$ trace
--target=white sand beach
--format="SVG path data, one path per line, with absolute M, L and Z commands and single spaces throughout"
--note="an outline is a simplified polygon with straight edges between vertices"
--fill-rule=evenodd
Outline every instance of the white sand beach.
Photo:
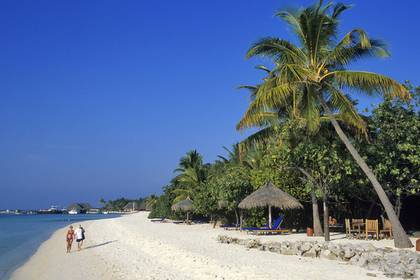
M 33 257 L 12 275 L 13 280 L 41 279 L 45 280 L 54 279 L 161 279 L 318 279 L 373 279 L 367 275 L 368 271 L 362 268 L 335 261 L 281 255 L 265 251 L 249 250 L 241 246 L 221 244 L 215 240 L 219 234 L 246 237 L 245 233 L 212 228 L 209 224 L 191 225 L 164 223 L 152 223 L 147 218 L 147 213 L 143 212 L 112 219 L 83 222 L 87 237 L 84 250 L 77 253 L 75 243 L 71 254 L 65 254 L 65 229 L 61 229 L 54 233 L 49 240 L 43 243 Z M 277 240 L 290 239 L 303 239 L 308 238 L 300 233 L 288 236 L 273 236 L 260 238 Z M 392 240 L 375 241 L 374 246 L 392 246 Z M 375 279 L 389 279 L 377 272 Z M 343 238 L 332 242 L 349 242 Z

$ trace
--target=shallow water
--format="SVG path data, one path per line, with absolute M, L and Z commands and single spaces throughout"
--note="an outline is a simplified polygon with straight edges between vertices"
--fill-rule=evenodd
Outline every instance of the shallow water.
M 0 279 L 8 279 L 13 271 L 17 268 L 33 255 L 42 242 L 48 239 L 51 234 L 56 230 L 69 224 L 81 221 L 117 217 L 118 215 L 89 214 L 73 215 L 55 214 L 57 215 L 0 215 Z

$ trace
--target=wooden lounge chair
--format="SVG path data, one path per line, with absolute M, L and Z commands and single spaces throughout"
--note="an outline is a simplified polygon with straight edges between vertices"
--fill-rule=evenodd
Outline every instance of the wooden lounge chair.
M 376 235 L 376 239 L 379 240 L 379 229 L 378 220 L 372 220 L 366 219 L 365 227 L 367 228 L 365 230 L 366 238 L 367 241 L 368 237 L 370 233 L 372 236 Z
M 360 230 L 351 228 L 350 219 L 345 219 L 345 226 L 346 234 L 346 238 L 354 237 L 358 237 L 360 234 Z
M 380 234 L 384 236 L 389 236 L 390 239 L 394 238 L 393 237 L 392 229 L 392 225 L 390 221 L 387 219 L 385 219 L 384 222 L 383 228 L 384 229 L 380 230 Z

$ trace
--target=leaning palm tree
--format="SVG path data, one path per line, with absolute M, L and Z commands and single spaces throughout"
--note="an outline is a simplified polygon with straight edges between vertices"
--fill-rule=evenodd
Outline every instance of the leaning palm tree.
M 357 91 L 369 94 L 379 94 L 406 99 L 410 97 L 406 88 L 391 78 L 372 72 L 348 70 L 349 64 L 360 59 L 370 57 L 387 57 L 388 53 L 384 44 L 377 40 L 370 39 L 365 31 L 361 29 L 355 29 L 346 34 L 341 40 L 336 40 L 338 32 L 339 16 L 350 7 L 340 3 L 335 5 L 331 3 L 324 5 L 322 0 L 318 4 L 299 10 L 288 10 L 280 11 L 277 15 L 291 27 L 297 37 L 299 43 L 295 44 L 283 39 L 270 37 L 261 39 L 252 46 L 247 54 L 248 58 L 256 56 L 269 57 L 275 65 L 271 75 L 259 87 L 252 102 L 236 128 L 241 129 L 264 125 L 261 114 L 276 113 L 280 109 L 288 117 L 305 123 L 308 133 L 313 135 L 317 133 L 321 120 L 328 120 L 333 126 L 339 137 L 372 184 L 393 226 L 395 246 L 399 248 L 412 247 L 412 244 L 401 225 L 387 196 L 376 177 L 342 130 L 340 123 L 352 126 L 362 133 L 366 133 L 366 124 L 357 111 L 350 97 L 343 92 L 346 90 Z

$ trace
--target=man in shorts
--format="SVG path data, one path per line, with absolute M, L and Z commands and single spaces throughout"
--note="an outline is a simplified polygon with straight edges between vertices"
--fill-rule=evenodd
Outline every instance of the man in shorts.
M 76 241 L 78 245 L 78 251 L 80 251 L 82 249 L 83 241 L 85 238 L 85 231 L 81 225 L 79 225 L 79 226 L 75 231 Z

